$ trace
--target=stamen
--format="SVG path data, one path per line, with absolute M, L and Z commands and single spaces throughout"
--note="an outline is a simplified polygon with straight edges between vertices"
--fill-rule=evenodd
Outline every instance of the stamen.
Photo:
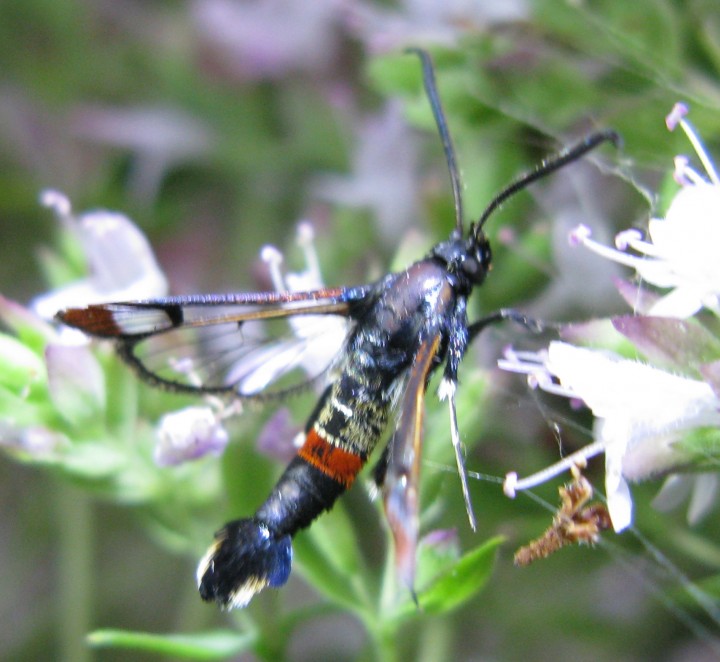
M 679 155 L 674 158 L 674 168 L 673 177 L 676 182 L 683 187 L 697 185 L 708 185 L 708 182 L 689 165 L 689 159 L 683 155 Z
M 205 399 L 209 405 L 215 409 L 218 420 L 222 420 L 231 418 L 242 413 L 244 408 L 243 405 L 243 401 L 239 399 L 234 399 L 229 403 L 216 396 L 206 395 Z
M 528 375 L 528 385 L 533 389 L 539 388 L 548 393 L 571 399 L 578 399 L 577 393 L 573 390 L 569 389 L 554 381 L 550 373 L 546 370 L 538 370 Z
M 686 177 L 690 180 L 692 184 L 697 185 L 707 185 L 707 181 L 692 168 L 688 167 L 686 170 Z
M 504 359 L 498 359 L 498 367 L 504 370 L 521 374 L 532 374 L 538 371 L 545 371 L 544 365 L 547 360 L 547 351 L 545 350 L 538 352 L 516 352 L 510 345 L 503 350 Z
M 314 241 L 314 235 L 315 237 L 314 229 L 311 223 L 303 220 L 298 223 L 297 230 L 297 236 L 296 240 L 299 246 L 310 244 Z
M 571 244 L 576 245 L 581 244 L 592 251 L 601 256 L 616 262 L 635 269 L 643 261 L 638 258 L 608 247 L 591 239 L 584 226 L 580 226 L 574 230 L 569 235 Z
M 72 209 L 71 204 L 67 196 L 57 190 L 51 189 L 44 189 L 40 195 L 40 204 L 43 206 L 53 210 L 56 215 L 61 218 L 70 216 Z
M 655 245 L 644 240 L 642 235 L 637 229 L 629 229 L 619 233 L 615 238 L 615 245 L 619 250 L 624 251 L 629 247 L 638 252 L 644 254 L 649 257 L 657 257 L 659 253 Z
M 169 367 L 175 372 L 186 377 L 191 385 L 196 386 L 200 386 L 202 382 L 199 375 L 196 370 L 194 360 L 189 357 L 178 358 L 171 356 L 167 362 Z
M 190 374 L 193 369 L 193 359 L 186 357 L 179 359 L 172 357 L 168 359 L 169 366 L 176 372 L 182 374 Z
M 537 352 L 516 352 L 511 348 L 505 348 L 504 353 L 506 359 L 498 359 L 498 368 L 519 374 L 526 374 L 529 387 L 534 390 L 540 388 L 548 393 L 572 399 L 579 399 L 576 392 L 563 386 L 555 381 L 546 366 L 548 355 L 547 351 Z
M 668 130 L 672 132 L 683 119 L 689 111 L 688 106 L 681 102 L 676 102 L 670 112 L 665 119 Z
M 571 230 L 568 236 L 569 244 L 574 247 L 583 244 L 585 240 L 591 236 L 591 231 L 589 227 L 583 224 L 581 224 L 572 230 Z
M 692 185 L 694 179 L 693 175 L 696 175 L 689 166 L 689 159 L 683 155 L 679 155 L 674 158 L 674 167 L 673 178 L 677 184 L 684 187 L 687 186 Z
M 568 470 L 572 470 L 575 465 L 584 466 L 587 460 L 601 453 L 605 450 L 605 444 L 599 440 L 589 445 L 564 458 L 555 464 L 525 478 L 519 480 L 516 472 L 511 472 L 507 474 L 503 485 L 504 494 L 510 498 L 515 498 L 517 491 L 521 491 L 535 487 Z
M 715 185 L 720 185 L 720 180 L 711 160 L 691 123 L 680 116 L 679 123 L 693 147 L 711 181 Z M 684 104 L 676 104 L 676 107 L 681 106 Z M 675 107 L 669 117 L 675 112 Z M 687 112 L 687 107 L 685 107 L 685 112 Z
M 57 218 L 68 232 L 77 232 L 77 223 L 72 213 L 72 206 L 68 197 L 61 192 L 53 189 L 44 189 L 40 195 L 40 204 L 45 207 L 51 209 Z
M 270 276 L 275 290 L 279 292 L 283 292 L 288 290 L 280 269 L 283 259 L 282 253 L 272 245 L 265 245 L 261 251 L 261 259 L 267 264 Z
M 632 246 L 634 242 L 642 241 L 642 234 L 635 228 L 625 230 L 617 234 L 615 238 L 615 245 L 618 250 L 627 250 L 628 245 Z
M 498 359 L 498 367 L 503 370 L 521 374 L 531 374 L 539 368 L 538 364 L 526 364 L 513 361 L 514 360 Z
M 297 243 L 303 252 L 307 268 L 308 276 L 313 282 L 318 284 L 322 282 L 322 278 L 318 256 L 314 244 L 314 238 L 315 234 L 312 224 L 307 221 L 302 221 L 298 224 L 297 233 Z

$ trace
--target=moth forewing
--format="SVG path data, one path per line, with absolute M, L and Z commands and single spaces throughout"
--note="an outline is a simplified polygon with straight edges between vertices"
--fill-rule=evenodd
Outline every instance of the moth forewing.
M 410 371 L 402 401 L 396 429 L 389 443 L 387 465 L 383 488 L 385 510 L 395 546 L 396 567 L 401 581 L 412 591 L 414 587 L 415 569 L 419 522 L 419 487 L 423 434 L 423 420 L 425 408 L 425 393 L 433 363 L 436 359 L 441 338 L 441 334 L 437 333 L 423 342 Z

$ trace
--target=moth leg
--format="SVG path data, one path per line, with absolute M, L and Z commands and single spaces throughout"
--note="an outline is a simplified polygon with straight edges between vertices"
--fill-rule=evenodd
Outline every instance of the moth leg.
M 510 321 L 521 326 L 533 333 L 541 333 L 549 329 L 557 329 L 557 324 L 545 322 L 531 317 L 520 311 L 513 309 L 501 309 L 476 321 L 468 326 L 469 342 L 473 340 L 488 326 L 505 321 Z
M 457 418 L 455 399 L 455 394 L 457 386 L 457 381 L 451 381 L 444 377 L 437 392 L 441 400 L 447 399 L 449 407 L 451 438 L 452 442 L 465 505 L 470 525 L 474 532 L 477 528 L 475 515 L 472 507 L 466 470 L 462 443 L 460 437 Z
M 449 406 L 451 438 L 455 455 L 465 505 L 470 525 L 474 532 L 476 529 L 476 520 L 471 503 L 462 445 L 457 420 L 455 396 L 458 382 L 458 369 L 471 338 L 468 332 L 469 328 L 467 323 L 466 308 L 466 300 L 463 298 L 458 300 L 449 328 L 449 338 L 446 363 L 443 377 L 438 389 L 438 397 L 442 400 L 447 400 Z
M 471 502 L 462 446 L 457 419 L 455 396 L 457 388 L 457 371 L 468 344 L 488 326 L 508 320 L 520 325 L 534 333 L 540 333 L 550 326 L 515 309 L 501 309 L 471 324 L 467 324 L 465 302 L 461 301 L 458 306 L 450 330 L 450 341 L 448 349 L 448 356 L 443 379 L 438 390 L 438 395 L 441 400 L 447 400 L 449 405 L 451 437 L 468 519 L 472 530 L 476 531 L 476 520 Z

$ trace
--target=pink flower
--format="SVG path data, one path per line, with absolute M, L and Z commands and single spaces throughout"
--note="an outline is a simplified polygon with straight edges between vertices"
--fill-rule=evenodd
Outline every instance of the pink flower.
M 89 275 L 85 278 L 37 297 L 31 303 L 31 307 L 43 318 L 51 320 L 60 309 L 83 306 L 94 303 L 132 300 L 164 296 L 168 288 L 166 279 L 156 261 L 152 250 L 146 238 L 133 222 L 120 213 L 102 210 L 86 212 L 77 217 L 73 214 L 70 202 L 64 194 L 53 190 L 45 190 L 41 196 L 42 204 L 54 211 L 59 221 L 76 236 L 81 245 L 88 263 Z

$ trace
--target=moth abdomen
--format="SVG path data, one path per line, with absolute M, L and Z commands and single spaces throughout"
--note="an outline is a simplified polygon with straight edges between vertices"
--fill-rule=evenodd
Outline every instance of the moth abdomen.
M 198 567 L 197 576 L 199 592 L 203 600 L 215 602 L 228 609 L 246 606 L 255 594 L 266 587 L 278 587 L 285 584 L 290 574 L 292 558 L 291 539 L 289 535 L 278 534 L 256 518 L 247 518 L 230 522 L 217 532 L 213 543 Z

